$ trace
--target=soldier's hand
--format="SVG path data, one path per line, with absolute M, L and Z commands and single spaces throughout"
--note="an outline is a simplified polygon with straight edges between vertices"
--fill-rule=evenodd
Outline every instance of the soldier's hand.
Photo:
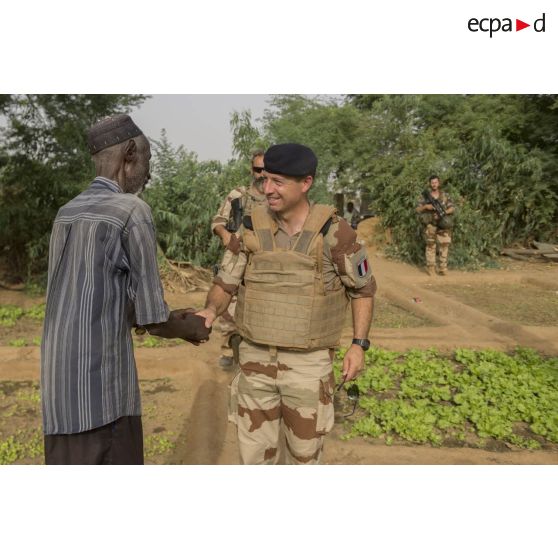
M 204 319 L 193 312 L 188 312 L 181 320 L 182 331 L 179 337 L 186 341 L 190 342 L 196 345 L 203 343 L 209 340 L 209 336 L 211 332 L 212 327 L 206 327 Z
M 424 209 L 432 211 L 434 210 L 434 206 L 431 204 L 426 204 L 422 207 L 424 207 Z
M 364 368 L 365 359 L 364 358 L 364 350 L 358 345 L 352 344 L 346 353 L 343 362 L 343 376 L 346 382 L 355 379 Z
M 222 243 L 225 248 L 227 247 L 231 239 L 232 235 L 232 233 L 226 230 L 225 230 L 222 235 L 221 237 Z
M 197 316 L 202 316 L 205 320 L 205 327 L 210 329 L 217 316 L 216 313 L 215 309 L 211 308 L 212 307 L 208 307 L 196 313 Z

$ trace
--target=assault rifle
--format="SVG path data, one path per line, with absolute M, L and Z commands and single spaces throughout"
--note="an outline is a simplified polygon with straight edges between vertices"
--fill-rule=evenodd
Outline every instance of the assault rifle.
M 241 225 L 244 211 L 242 204 L 242 198 L 238 197 L 231 201 L 231 210 L 230 214 L 229 219 L 226 226 L 226 230 L 232 233 L 237 232 Z
M 424 200 L 429 203 L 433 206 L 434 210 L 438 216 L 438 220 L 436 224 L 439 229 L 451 229 L 453 226 L 453 215 L 448 215 L 439 200 L 434 198 L 428 190 L 424 190 L 423 193 Z
M 431 204 L 438 215 L 439 219 L 446 217 L 446 212 L 439 200 L 434 198 L 428 190 L 423 190 L 423 196 L 426 201 Z

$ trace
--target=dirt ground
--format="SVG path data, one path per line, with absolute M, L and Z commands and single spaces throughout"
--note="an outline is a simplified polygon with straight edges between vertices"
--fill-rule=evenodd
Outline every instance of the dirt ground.
M 510 350 L 519 345 L 531 347 L 547 355 L 558 355 L 558 266 L 512 262 L 503 269 L 474 272 L 453 271 L 446 277 L 429 277 L 422 269 L 385 259 L 368 230 L 372 266 L 379 286 L 375 320 L 371 337 L 377 346 L 393 350 L 436 347 L 442 351 L 462 347 Z M 234 427 L 226 421 L 227 389 L 233 374 L 218 367 L 220 338 L 215 333 L 209 342 L 199 347 L 184 343 L 154 347 L 142 346 L 135 349 L 141 383 L 147 464 L 239 464 Z M 38 399 L 39 347 L 33 345 L 22 347 L 9 346 L 11 338 L 35 338 L 40 332 L 37 324 L 30 323 L 10 332 L 2 331 L 0 337 L 0 440 L 18 433 L 27 443 L 25 456 L 16 463 L 41 463 L 40 442 L 40 411 Z M 469 448 L 437 448 L 412 444 L 385 446 L 383 442 L 361 439 L 341 440 L 345 427 L 339 421 L 325 442 L 323 464 L 558 464 L 558 451 L 507 450 L 493 451 Z M 166 292 L 170 307 L 202 306 L 206 295 L 205 291 L 183 292 Z M 14 304 L 28 308 L 41 302 L 41 298 L 30 298 L 23 293 L 0 288 L 0 304 Z M 350 322 L 348 318 L 343 338 L 345 345 L 351 338 Z

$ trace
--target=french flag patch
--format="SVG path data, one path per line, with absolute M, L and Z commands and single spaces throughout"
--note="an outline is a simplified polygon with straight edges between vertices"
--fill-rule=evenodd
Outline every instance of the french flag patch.
M 366 257 L 357 265 L 357 270 L 359 277 L 365 277 L 367 274 L 369 269 L 369 265 Z

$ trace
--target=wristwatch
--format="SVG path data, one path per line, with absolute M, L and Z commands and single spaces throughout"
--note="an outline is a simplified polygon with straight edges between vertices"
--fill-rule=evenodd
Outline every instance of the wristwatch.
M 353 338 L 352 340 L 352 344 L 355 344 L 361 346 L 364 351 L 367 351 L 370 347 L 371 344 L 369 339 L 363 339 Z

